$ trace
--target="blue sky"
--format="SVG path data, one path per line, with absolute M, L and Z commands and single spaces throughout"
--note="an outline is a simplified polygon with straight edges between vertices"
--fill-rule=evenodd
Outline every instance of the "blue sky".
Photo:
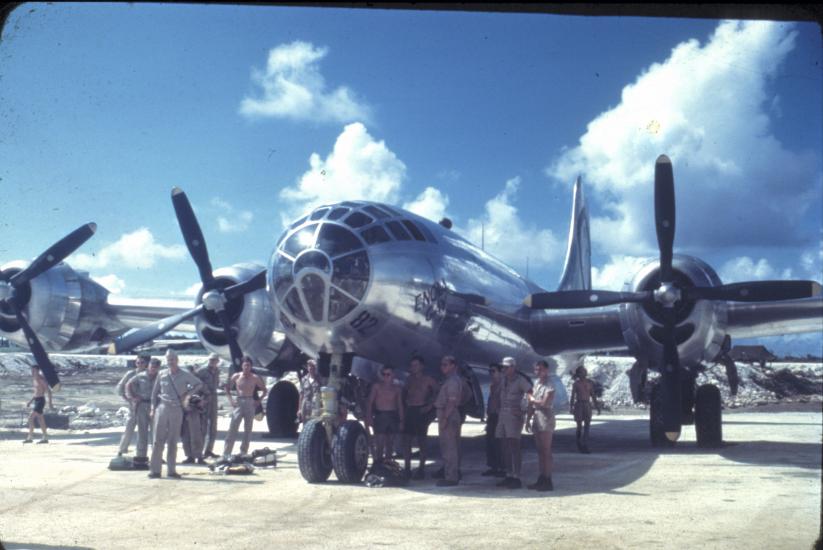
M 447 214 L 465 236 L 478 242 L 482 225 L 488 249 L 547 288 L 555 287 L 563 260 L 573 179 L 582 174 L 591 214 L 596 287 L 617 288 L 656 247 L 651 215 L 653 159 L 662 152 L 673 158 L 678 204 L 676 251 L 700 256 L 714 267 L 724 281 L 779 278 L 821 278 L 821 216 L 823 212 L 821 38 L 816 24 L 520 14 L 229 6 L 94 4 L 26 4 L 10 14 L 0 42 L 0 228 L 0 261 L 30 258 L 81 223 L 96 221 L 99 232 L 68 262 L 102 281 L 111 291 L 132 297 L 185 297 L 198 275 L 183 246 L 169 198 L 172 186 L 184 188 L 196 209 L 215 267 L 245 261 L 265 263 L 285 220 L 318 203 L 346 197 L 388 201 L 434 218 Z M 820 352 L 820 335 L 792 339 L 792 349 Z

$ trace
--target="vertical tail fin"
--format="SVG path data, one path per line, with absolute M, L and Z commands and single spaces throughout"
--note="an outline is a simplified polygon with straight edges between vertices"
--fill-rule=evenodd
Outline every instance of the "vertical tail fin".
M 557 291 L 576 290 L 591 290 L 591 257 L 588 212 L 584 198 L 582 187 L 582 179 L 578 177 L 574 186 L 572 211 L 569 234 L 567 252 L 562 276 Z

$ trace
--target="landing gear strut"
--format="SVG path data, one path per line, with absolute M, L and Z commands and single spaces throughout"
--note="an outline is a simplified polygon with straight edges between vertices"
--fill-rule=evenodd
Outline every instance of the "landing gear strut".
M 327 376 L 327 383 L 321 389 L 320 395 L 321 405 L 319 414 L 306 423 L 298 439 L 298 462 L 300 471 L 304 478 L 311 483 L 327 481 L 333 469 L 339 481 L 346 483 L 358 483 L 363 477 L 367 466 L 369 451 L 368 436 L 364 427 L 357 420 L 347 420 L 347 402 L 342 396 L 345 384 L 351 368 L 351 355 L 335 354 L 331 356 L 321 353 L 319 369 L 321 376 Z

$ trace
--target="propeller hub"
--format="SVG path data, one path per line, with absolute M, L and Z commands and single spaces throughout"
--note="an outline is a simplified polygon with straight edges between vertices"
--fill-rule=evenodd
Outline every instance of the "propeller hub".
M 215 290 L 211 290 L 203 294 L 202 301 L 206 309 L 210 311 L 219 312 L 224 310 L 227 302 L 221 291 Z
M 654 300 L 666 308 L 673 308 L 675 304 L 681 300 L 681 290 L 669 282 L 662 283 L 658 289 L 654 291 Z

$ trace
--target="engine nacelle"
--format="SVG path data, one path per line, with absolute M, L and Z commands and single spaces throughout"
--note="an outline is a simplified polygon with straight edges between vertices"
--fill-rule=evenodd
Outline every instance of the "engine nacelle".
M 695 303 L 676 302 L 674 306 L 678 339 L 678 351 L 682 366 L 693 366 L 703 361 L 711 361 L 717 356 L 727 332 L 727 304 L 723 301 L 700 300 Z M 654 367 L 660 366 L 664 347 L 652 335 L 655 326 L 663 326 L 662 305 L 656 304 L 621 304 L 619 310 L 620 322 L 624 338 L 632 354 L 642 362 L 648 362 Z M 673 273 L 678 288 L 719 286 L 721 282 L 715 271 L 700 259 L 683 255 L 675 255 L 673 261 Z M 657 261 L 644 266 L 624 289 L 628 291 L 642 291 L 656 289 L 659 283 L 659 267 Z
M 87 273 L 74 271 L 67 263 L 60 263 L 30 281 L 18 291 L 19 299 L 29 323 L 46 349 L 56 351 L 79 349 L 99 342 L 107 336 L 109 331 L 120 327 L 108 315 L 105 309 L 108 293 L 106 289 L 89 278 Z M 8 308 L 0 306 L 0 333 L 22 347 L 28 347 L 26 339 L 13 312 Z M 12 276 L 26 268 L 30 262 L 24 261 L 14 261 L 0 267 L 0 279 L 8 281 Z
M 236 336 L 238 344 L 245 354 L 250 355 L 264 367 L 276 358 L 285 339 L 285 334 L 276 330 L 275 315 L 265 289 L 259 289 L 238 299 L 226 303 L 226 308 L 233 325 L 237 332 Z M 195 321 L 196 332 L 202 343 L 209 351 L 217 353 L 228 360 L 232 356 L 217 314 L 208 310 L 202 315 L 198 315 Z M 218 269 L 213 273 L 218 285 L 224 288 L 247 280 L 262 270 L 264 266 L 252 263 L 244 263 Z M 202 287 L 195 298 L 198 304 L 202 302 L 203 292 Z

